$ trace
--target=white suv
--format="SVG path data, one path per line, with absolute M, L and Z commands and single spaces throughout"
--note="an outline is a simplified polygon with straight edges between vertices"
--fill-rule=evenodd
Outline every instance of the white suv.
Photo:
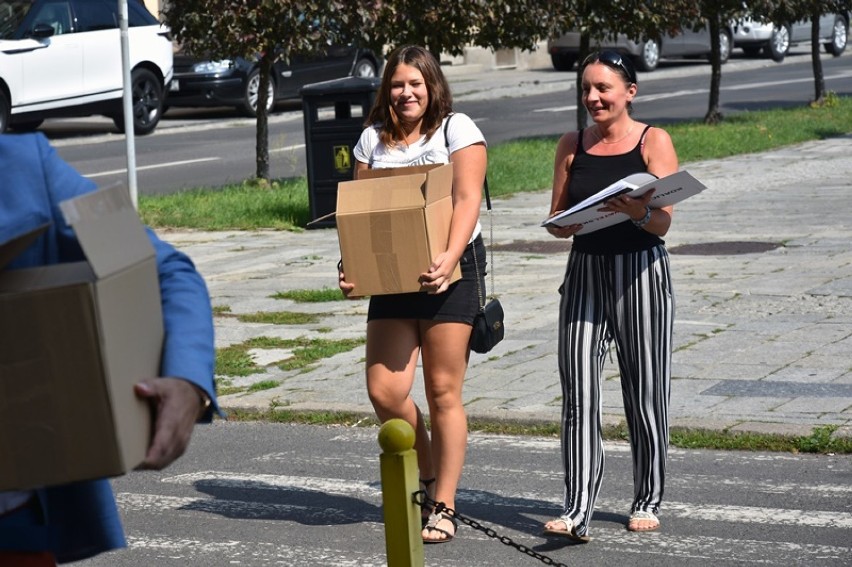
M 113 119 L 119 130 L 124 131 L 122 107 L 122 64 L 117 0 L 0 0 L 0 132 L 10 128 L 19 131 L 34 130 L 47 118 L 103 114 Z M 168 29 L 162 26 L 139 0 L 128 0 L 128 38 L 131 72 L 134 133 L 143 135 L 153 132 L 162 114 L 164 94 L 173 74 L 173 49 Z

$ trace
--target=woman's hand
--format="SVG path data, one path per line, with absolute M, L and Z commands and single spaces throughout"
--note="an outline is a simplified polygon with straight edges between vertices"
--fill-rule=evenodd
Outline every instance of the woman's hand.
M 582 228 L 582 224 L 574 224 L 562 227 L 551 225 L 546 225 L 545 228 L 551 235 L 557 238 L 570 238 Z M 561 213 L 563 211 L 557 211 L 549 215 L 549 218 Z
M 437 294 L 445 292 L 448 288 L 451 282 L 451 277 L 458 260 L 453 261 L 448 252 L 443 252 L 437 256 L 426 273 L 421 274 L 419 281 L 424 290 L 428 293 L 433 294 Z
M 633 220 L 639 221 L 645 216 L 648 205 L 654 192 L 653 188 L 639 197 L 631 197 L 626 194 L 608 199 L 604 204 L 605 206 L 597 210 L 603 212 L 614 212 L 626 214 Z
M 339 281 L 339 287 L 341 291 L 346 298 L 350 298 L 350 294 L 354 291 L 355 285 L 351 283 L 346 282 L 345 279 L 344 273 L 342 269 L 342 262 L 338 263 Z

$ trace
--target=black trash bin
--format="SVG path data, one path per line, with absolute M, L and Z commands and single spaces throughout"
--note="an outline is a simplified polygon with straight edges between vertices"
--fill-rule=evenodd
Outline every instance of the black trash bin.
M 354 159 L 352 152 L 359 138 L 381 82 L 380 78 L 347 77 L 340 79 L 305 85 L 300 91 L 303 103 L 307 173 L 310 213 L 312 220 L 328 215 L 336 210 L 337 185 L 341 181 L 353 179 Z M 333 215 L 320 221 L 311 223 L 310 228 L 335 226 L 335 220 Z

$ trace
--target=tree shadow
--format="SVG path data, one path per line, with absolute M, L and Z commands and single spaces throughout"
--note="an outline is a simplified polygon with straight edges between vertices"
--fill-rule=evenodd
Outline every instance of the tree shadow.
M 506 534 L 500 534 L 501 528 L 513 530 L 543 541 L 531 544 L 520 542 L 535 551 L 542 552 L 573 546 L 579 543 L 565 538 L 547 536 L 542 533 L 544 524 L 549 519 L 558 517 L 563 511 L 561 507 L 545 501 L 508 497 L 491 492 L 465 489 L 460 489 L 457 496 L 457 511 L 464 517 L 473 520 L 482 527 L 482 531 L 493 530 L 493 537 L 500 539 Z M 594 512 L 592 520 L 595 524 L 610 523 L 622 526 L 626 524 L 628 515 L 599 510 Z M 543 521 L 533 516 L 544 516 L 548 519 Z
M 258 481 L 247 481 L 234 485 L 225 485 L 219 480 L 199 480 L 192 485 L 199 491 L 214 498 L 194 501 L 181 509 L 210 513 L 233 519 L 273 520 L 288 521 L 309 526 L 353 524 L 367 522 L 383 522 L 382 508 L 358 498 L 294 487 L 282 487 Z
M 211 479 L 196 481 L 193 485 L 196 490 L 214 498 L 195 500 L 180 509 L 215 514 L 232 519 L 270 520 L 287 521 L 309 526 L 343 525 L 369 522 L 382 524 L 383 520 L 382 506 L 361 498 L 295 487 L 284 487 L 259 481 L 244 481 L 234 484 Z M 457 512 L 487 534 L 499 539 L 506 535 L 500 531 L 511 530 L 541 540 L 531 545 L 525 543 L 531 550 L 544 551 L 574 545 L 573 541 L 542 535 L 543 521 L 534 516 L 554 518 L 561 514 L 562 508 L 550 502 L 505 496 L 488 491 L 460 489 L 457 495 Z M 624 525 L 627 520 L 627 515 L 597 510 L 593 517 L 594 524 L 609 523 Z M 381 483 L 368 483 L 369 488 L 381 492 Z

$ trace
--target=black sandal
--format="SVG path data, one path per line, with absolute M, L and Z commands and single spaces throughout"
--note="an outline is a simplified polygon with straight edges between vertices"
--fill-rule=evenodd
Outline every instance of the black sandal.
M 452 516 L 444 512 L 430 515 L 427 522 L 423 528 L 429 532 L 437 532 L 445 535 L 446 537 L 442 539 L 429 539 L 423 537 L 424 544 L 434 544 L 445 543 L 453 540 L 458 529 L 458 524 L 456 519 Z M 451 533 L 444 529 L 436 527 L 441 520 L 448 520 L 453 526 L 453 532 Z
M 420 479 L 419 481 L 422 489 L 428 497 L 428 487 L 435 483 L 436 479 L 435 477 L 427 479 Z M 421 507 L 421 528 L 425 528 L 429 519 L 430 513 L 428 512 L 426 507 Z M 425 505 L 425 499 L 424 502 Z

